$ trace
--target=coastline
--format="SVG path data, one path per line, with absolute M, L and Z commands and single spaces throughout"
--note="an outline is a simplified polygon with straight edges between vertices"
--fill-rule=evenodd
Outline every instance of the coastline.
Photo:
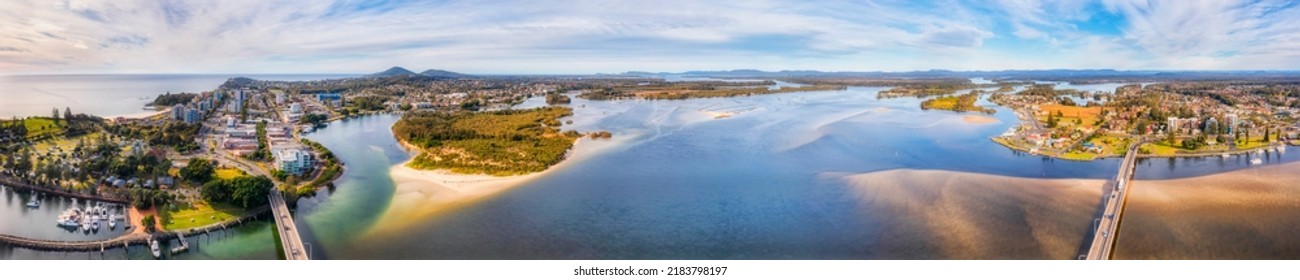
M 458 174 L 445 170 L 420 170 L 406 166 L 411 160 L 392 166 L 389 173 L 394 183 L 394 194 L 389 206 L 371 229 L 371 233 L 380 233 L 399 230 L 428 217 L 466 206 L 504 192 L 555 172 L 619 146 L 636 136 L 631 136 L 618 136 L 609 140 L 595 140 L 584 138 L 577 138 L 564 160 L 542 171 L 522 175 L 504 176 L 494 176 L 482 174 Z M 409 153 L 418 154 L 419 148 L 398 139 L 399 144 Z
M 112 120 L 117 118 L 132 119 L 145 119 L 169 113 L 172 109 L 169 107 L 162 110 L 147 112 L 143 112 L 127 114 L 104 116 L 103 118 L 107 120 Z

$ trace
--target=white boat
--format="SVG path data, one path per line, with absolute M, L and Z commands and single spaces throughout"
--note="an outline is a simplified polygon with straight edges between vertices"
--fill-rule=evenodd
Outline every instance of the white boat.
M 1222 156 L 1222 158 L 1226 159 L 1230 157 L 1231 156 L 1227 153 L 1224 153 L 1220 156 Z
M 98 221 L 92 221 L 92 227 L 91 225 L 92 230 L 97 231 L 98 231 L 99 227 L 99 225 Z
M 151 240 L 150 243 L 150 248 L 152 253 L 155 258 L 160 258 L 161 256 L 161 251 L 158 242 L 155 240 Z
M 1262 164 L 1262 159 L 1258 158 L 1256 158 L 1251 160 L 1251 164 L 1254 165 Z
M 90 229 L 90 223 L 85 221 L 84 220 L 81 224 L 81 226 L 84 234 L 85 233 L 89 233 Z
M 38 199 L 37 195 L 34 194 L 26 205 L 27 207 L 34 208 L 39 208 L 40 204 L 40 200 Z
M 78 221 L 74 218 L 70 217 L 65 217 L 61 216 L 57 221 L 58 226 L 68 227 L 75 228 L 73 229 L 80 227 L 80 225 Z
M 110 229 L 115 229 L 116 225 L 116 220 L 111 217 L 110 215 L 110 218 L 108 222 L 108 225 Z

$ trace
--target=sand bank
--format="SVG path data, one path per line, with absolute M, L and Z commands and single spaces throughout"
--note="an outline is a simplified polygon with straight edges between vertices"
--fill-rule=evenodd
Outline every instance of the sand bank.
M 1263 166 L 1223 173 L 1189 178 L 1166 180 L 1138 180 L 1134 182 L 1115 251 L 1116 258 L 1129 259 L 1300 259 L 1300 202 L 1300 162 Z
M 635 136 L 617 135 L 613 139 L 605 140 L 578 139 L 567 159 L 541 172 L 523 175 L 499 177 L 499 176 L 454 174 L 444 170 L 419 170 L 411 168 L 406 165 L 409 161 L 392 167 L 389 171 L 395 186 L 394 198 L 374 229 L 375 233 L 403 228 L 414 222 L 421 221 L 431 216 L 461 207 L 492 196 L 565 168 L 575 163 L 620 146 Z
M 964 122 L 972 124 L 990 124 L 997 123 L 1000 121 L 997 119 L 989 116 L 979 115 L 965 115 L 961 118 Z
M 869 258 L 900 259 L 1074 259 L 1081 247 L 1100 199 L 1103 180 L 1059 179 L 1035 179 L 936 170 L 890 170 L 841 177 L 866 213 L 881 224 L 875 240 L 864 240 L 877 252 Z
M 170 113 L 172 109 L 169 107 L 159 111 L 152 111 L 142 112 L 127 114 L 108 116 L 103 118 L 110 120 L 118 118 L 120 117 L 126 119 L 144 119 L 159 115 Z

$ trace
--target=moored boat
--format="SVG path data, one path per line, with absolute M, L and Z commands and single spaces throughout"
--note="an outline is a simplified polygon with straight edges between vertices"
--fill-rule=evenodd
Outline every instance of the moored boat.
M 33 194 L 26 206 L 30 208 L 39 208 L 40 204 L 40 200 L 39 200 L 37 195 Z
M 60 214 L 56 221 L 58 226 L 69 227 L 75 229 L 81 226 L 79 221 L 81 214 L 80 209 L 73 207 Z
M 161 251 L 158 242 L 155 240 L 150 240 L 150 248 L 153 255 L 156 259 L 161 257 Z

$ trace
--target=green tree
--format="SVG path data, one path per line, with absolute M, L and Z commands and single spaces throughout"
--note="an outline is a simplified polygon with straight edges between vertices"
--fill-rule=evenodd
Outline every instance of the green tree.
M 212 202 L 227 203 L 247 208 L 263 205 L 267 204 L 267 196 L 274 186 L 273 182 L 268 178 L 264 176 L 242 176 L 231 179 L 225 180 L 218 179 L 208 182 L 203 185 L 200 191 L 200 195 L 207 201 Z
M 180 170 L 181 177 L 188 181 L 196 184 L 208 181 L 212 178 L 215 171 L 215 167 L 212 161 L 207 159 L 194 157 L 190 159 L 186 166 Z
M 154 215 L 148 215 L 141 219 L 141 223 L 143 224 L 144 228 L 148 233 L 152 233 L 156 231 L 156 226 L 155 228 L 156 223 Z

